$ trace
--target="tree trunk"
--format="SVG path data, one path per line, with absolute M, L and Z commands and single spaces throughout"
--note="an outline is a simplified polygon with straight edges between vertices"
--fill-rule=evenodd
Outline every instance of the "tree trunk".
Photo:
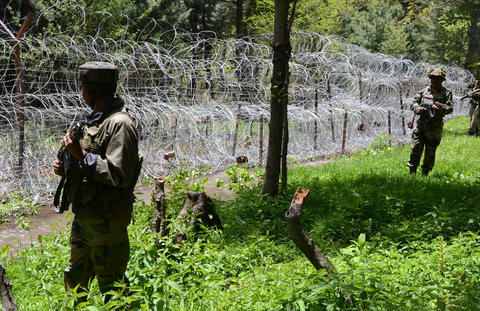
M 289 55 L 290 48 L 288 34 L 288 18 L 289 0 L 275 0 L 275 16 L 274 29 L 273 52 L 273 69 L 271 83 L 271 88 L 270 113 L 271 115 L 269 127 L 269 138 L 265 176 L 263 193 L 275 197 L 278 193 L 278 184 L 279 180 L 284 120 L 284 107 L 288 102 L 288 90 L 285 81 L 287 80 Z
M 480 59 L 480 9 L 478 6 L 474 6 L 474 8 L 471 12 L 470 26 L 468 31 L 468 35 L 470 39 L 468 45 L 467 64 L 472 64 Z
M 285 103 L 283 107 L 283 128 L 282 147 L 281 170 L 281 184 L 282 192 L 285 192 L 287 188 L 287 165 L 288 145 L 289 139 L 288 122 L 287 107 L 288 103 Z M 288 73 L 288 69 L 287 67 L 287 71 Z
M 17 310 L 17 307 L 15 303 L 14 298 L 12 291 L 12 284 L 10 280 L 9 280 L 7 276 L 4 268 L 3 263 L 0 262 L 0 292 L 2 307 L 2 311 L 13 311 Z
M 236 0 L 236 16 L 235 20 L 236 32 L 237 36 L 241 38 L 242 37 L 245 35 L 244 29 L 243 18 L 243 13 L 244 1 L 242 0 Z
M 203 192 L 199 192 L 187 191 L 184 205 L 177 218 L 180 222 L 180 227 L 177 231 L 174 238 L 174 243 L 180 243 L 187 239 L 187 231 L 192 230 L 197 233 L 200 229 L 200 222 L 207 227 L 216 227 L 219 229 L 223 229 L 220 217 L 218 215 L 214 210 L 214 206 L 212 200 Z
M 309 189 L 302 189 L 298 187 L 290 206 L 285 215 L 287 224 L 292 240 L 313 265 L 316 270 L 325 269 L 329 276 L 334 275 L 336 270 L 334 264 L 328 259 L 314 242 L 312 238 L 307 235 L 304 230 L 301 221 L 303 210 L 303 206 L 309 193 Z M 353 297 L 345 295 L 340 289 L 339 293 L 343 295 L 345 299 L 351 306 L 355 303 Z
M 165 218 L 166 212 L 166 203 L 165 188 L 164 186 L 166 181 L 162 178 L 154 178 L 154 189 L 152 193 L 152 201 L 154 205 L 153 233 L 161 237 L 166 236 L 167 232 L 166 231 L 166 222 Z

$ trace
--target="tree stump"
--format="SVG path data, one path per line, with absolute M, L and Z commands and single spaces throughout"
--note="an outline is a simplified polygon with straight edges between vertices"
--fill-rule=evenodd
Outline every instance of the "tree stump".
M 290 206 L 285 215 L 286 220 L 290 235 L 293 241 L 302 252 L 309 260 L 317 270 L 323 269 L 326 270 L 329 276 L 334 275 L 336 270 L 334 264 L 328 259 L 314 242 L 312 238 L 307 235 L 304 230 L 301 221 L 304 203 L 309 193 L 309 189 L 302 189 L 298 187 L 292 201 Z M 354 301 L 352 296 L 348 296 L 344 298 L 349 304 L 353 305 Z M 343 292 L 339 292 L 345 296 Z
M 153 229 L 154 234 L 160 237 L 166 236 L 167 232 L 166 227 L 166 222 L 165 218 L 166 212 L 166 207 L 165 184 L 165 179 L 161 178 L 154 178 L 154 189 L 152 193 L 152 201 L 154 206 L 154 210 Z
M 13 294 L 12 289 L 12 284 L 10 280 L 9 280 L 7 276 L 4 268 L 3 263 L 0 262 L 0 293 L 2 305 L 2 311 L 16 311 L 17 307 L 15 303 Z
M 176 233 L 174 239 L 174 243 L 180 243 L 188 238 L 186 234 L 187 230 L 191 230 L 197 233 L 200 229 L 200 223 L 207 227 L 215 227 L 219 229 L 223 229 L 220 218 L 214 210 L 214 206 L 212 200 L 203 192 L 187 191 L 184 205 L 177 218 L 180 222 L 181 228 Z

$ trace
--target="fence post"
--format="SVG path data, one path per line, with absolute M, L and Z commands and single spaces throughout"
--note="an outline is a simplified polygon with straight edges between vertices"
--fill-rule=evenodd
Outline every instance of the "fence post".
M 316 117 L 314 125 L 314 150 L 317 150 L 317 146 L 318 126 L 318 91 L 319 90 L 315 89 L 315 96 L 314 100 L 315 114 Z
M 259 121 L 259 166 L 262 166 L 263 162 L 263 115 L 261 115 Z
M 35 14 L 30 11 L 15 37 L 4 23 L 0 21 L 0 29 L 4 31 L 10 38 L 14 44 L 14 62 L 16 75 L 15 86 L 18 98 L 18 103 L 17 118 L 19 134 L 19 157 L 17 167 L 14 169 L 20 178 L 23 174 L 24 147 L 25 145 L 25 128 L 24 105 L 23 89 L 25 77 L 25 70 L 23 64 L 21 63 L 20 48 L 20 44 L 19 40 L 23 37 L 30 23 Z
M 348 111 L 349 110 L 345 109 L 344 118 L 343 130 L 342 147 L 342 155 L 345 154 L 345 145 L 346 139 L 347 125 L 348 115 Z
M 235 125 L 233 141 L 232 152 L 232 156 L 235 156 L 236 152 L 236 148 L 238 137 L 238 132 L 240 120 L 240 115 L 241 103 L 239 103 L 237 107 L 237 115 Z
M 388 111 L 388 118 L 387 116 L 388 122 L 388 133 L 390 137 L 390 139 L 392 134 L 391 127 L 391 113 L 392 112 Z M 391 145 L 391 138 L 390 140 L 390 147 Z
M 402 123 L 402 127 L 403 135 L 406 135 L 405 122 L 404 109 L 403 96 L 401 88 L 399 92 L 400 96 L 400 106 L 402 114 L 402 118 L 401 119 Z
M 331 103 L 330 101 L 332 97 L 331 95 L 331 91 L 330 76 L 327 80 L 327 97 L 329 101 L 330 111 L 330 115 L 329 115 L 332 138 L 332 141 L 335 141 L 334 122 L 333 119 L 333 113 L 331 107 Z

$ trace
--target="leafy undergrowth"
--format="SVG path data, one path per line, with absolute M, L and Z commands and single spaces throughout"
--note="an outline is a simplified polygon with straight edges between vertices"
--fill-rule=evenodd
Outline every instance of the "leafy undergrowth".
M 233 171 L 243 178 L 231 178 L 239 197 L 233 202 L 215 202 L 225 227 L 223 232 L 208 230 L 179 245 L 171 243 L 171 238 L 165 238 L 155 245 L 150 226 L 153 215 L 153 207 L 141 203 L 135 207 L 135 222 L 130 226 L 131 256 L 127 272 L 133 294 L 127 297 L 119 296 L 104 306 L 95 280 L 83 310 L 111 310 L 118 309 L 141 310 L 480 310 L 480 238 L 478 234 L 480 221 L 480 169 L 479 164 L 480 138 L 466 136 L 467 118 L 456 118 L 446 123 L 443 141 L 437 151 L 437 164 L 429 176 L 409 176 L 406 164 L 410 147 L 390 147 L 371 143 L 373 148 L 319 167 L 298 166 L 289 170 L 289 186 L 287 194 L 274 198 L 262 196 L 260 186 L 252 188 L 248 170 L 238 167 Z M 68 229 L 59 234 L 44 237 L 19 254 L 19 259 L 7 258 L 4 249 L 2 258 L 12 283 L 19 310 L 72 310 L 74 295 L 68 296 L 63 290 L 62 273 L 68 257 Z M 324 271 L 316 271 L 289 239 L 284 216 L 297 185 L 311 190 L 303 216 L 304 228 L 338 269 L 336 277 L 328 278 Z M 174 178 L 169 206 L 171 216 L 180 211 L 184 188 L 181 178 Z M 352 295 L 355 300 L 353 307 L 345 302 L 344 295 Z M 192 185 L 196 191 L 202 188 L 202 182 Z

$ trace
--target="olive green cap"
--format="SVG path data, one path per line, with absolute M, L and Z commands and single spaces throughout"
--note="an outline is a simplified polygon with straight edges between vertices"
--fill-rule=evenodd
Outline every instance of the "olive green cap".
M 117 83 L 118 79 L 118 68 L 114 65 L 110 63 L 106 62 L 91 61 L 84 64 L 79 67 L 78 77 L 81 82 L 92 83 Z
M 434 67 L 429 71 L 428 76 L 430 78 L 434 76 L 443 78 L 444 81 L 446 78 L 446 73 L 445 69 L 436 67 Z

